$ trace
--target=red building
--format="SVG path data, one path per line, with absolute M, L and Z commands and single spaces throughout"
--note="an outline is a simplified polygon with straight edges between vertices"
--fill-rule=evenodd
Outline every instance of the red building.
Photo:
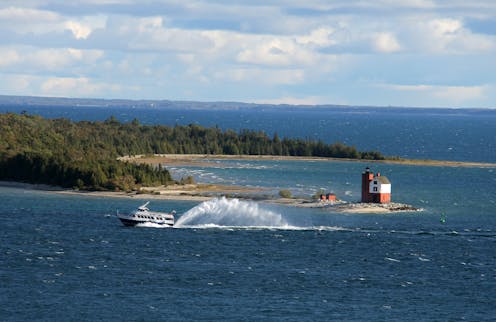
M 320 200 L 323 201 L 336 201 L 336 195 L 332 193 L 329 193 L 325 194 L 321 194 L 320 196 Z
M 379 172 L 375 175 L 371 172 L 368 166 L 362 174 L 362 183 L 361 202 L 366 203 L 387 203 L 391 202 L 391 184 L 387 177 L 381 176 Z

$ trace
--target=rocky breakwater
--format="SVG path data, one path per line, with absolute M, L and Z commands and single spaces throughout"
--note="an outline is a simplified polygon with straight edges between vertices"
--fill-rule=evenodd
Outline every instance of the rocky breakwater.
M 400 203 L 390 202 L 392 203 L 344 203 L 333 205 L 329 205 L 325 207 L 337 212 L 348 213 L 383 213 L 406 212 L 421 211 L 421 208 L 417 208 L 411 205 Z
M 341 213 L 386 213 L 407 212 L 422 211 L 422 209 L 406 204 L 393 202 L 389 203 L 372 203 L 350 202 L 339 200 L 333 202 L 329 202 L 317 200 L 299 199 L 281 199 L 267 200 L 265 201 L 268 202 L 303 208 L 319 208 Z

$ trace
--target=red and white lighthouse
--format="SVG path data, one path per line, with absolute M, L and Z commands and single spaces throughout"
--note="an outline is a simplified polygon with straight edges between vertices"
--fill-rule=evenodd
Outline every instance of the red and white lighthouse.
M 362 181 L 361 202 L 366 203 L 387 203 L 391 202 L 391 184 L 387 177 L 381 176 L 379 172 L 375 175 L 371 172 L 368 166 L 362 174 Z

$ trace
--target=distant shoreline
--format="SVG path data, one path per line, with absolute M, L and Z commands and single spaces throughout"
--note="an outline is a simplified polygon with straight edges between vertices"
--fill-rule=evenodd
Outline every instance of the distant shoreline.
M 487 112 L 492 113 L 496 112 L 496 107 L 451 107 L 435 106 L 429 107 L 413 106 L 369 105 L 325 104 L 285 104 L 263 103 L 236 101 L 216 101 L 153 99 L 97 98 L 67 97 L 24 95 L 0 95 L 0 105 L 23 106 L 39 106 L 44 107 L 63 106 L 84 106 L 102 108 L 114 108 L 118 107 L 133 108 L 150 108 L 167 110 L 176 108 L 196 110 L 210 110 L 247 109 L 256 109 L 262 107 L 265 109 L 283 110 L 294 109 L 304 110 L 313 109 L 324 110 L 326 109 L 348 111 L 354 112 L 359 111 L 369 111 L 373 110 L 388 111 L 394 110 L 424 113 L 427 111 L 435 111 L 441 113 L 483 113 Z
M 454 167 L 473 167 L 496 168 L 496 163 L 473 162 L 438 160 L 421 160 L 411 159 L 389 160 L 373 160 L 323 157 L 278 156 L 266 155 L 233 155 L 201 154 L 156 154 L 152 156 L 144 155 L 128 156 L 120 157 L 119 160 L 138 163 L 153 164 L 162 164 L 166 163 L 170 165 L 179 166 L 214 166 L 215 164 L 209 160 L 215 159 L 228 160 L 262 160 L 275 161 L 279 160 L 290 161 L 325 161 L 373 163 L 393 164 L 419 166 Z

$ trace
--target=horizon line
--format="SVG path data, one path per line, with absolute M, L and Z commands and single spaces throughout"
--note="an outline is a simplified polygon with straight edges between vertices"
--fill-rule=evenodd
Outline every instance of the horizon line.
M 388 109 L 411 109 L 426 110 L 430 109 L 443 110 L 496 110 L 496 105 L 493 107 L 477 107 L 455 106 L 450 107 L 430 106 L 418 106 L 396 105 L 362 105 L 340 104 L 327 103 L 323 104 L 303 104 L 255 102 L 232 101 L 228 100 L 224 101 L 220 100 L 210 101 L 193 100 L 171 99 L 164 98 L 160 99 L 150 99 L 144 98 L 140 99 L 124 98 L 80 97 L 56 96 L 19 95 L 0 94 L 0 104 L 2 104 L 3 99 L 17 99 L 21 98 L 30 99 L 53 100 L 83 101 L 88 100 L 88 101 L 129 102 L 138 102 L 150 104 L 163 102 L 176 103 L 216 104 L 230 104 L 247 105 L 245 107 L 265 106 L 270 107 L 291 107 L 304 109 L 319 108 L 365 108 Z M 100 105 L 91 105 L 94 106 L 104 107 Z M 243 107 L 241 106 L 236 106 L 236 108 Z

